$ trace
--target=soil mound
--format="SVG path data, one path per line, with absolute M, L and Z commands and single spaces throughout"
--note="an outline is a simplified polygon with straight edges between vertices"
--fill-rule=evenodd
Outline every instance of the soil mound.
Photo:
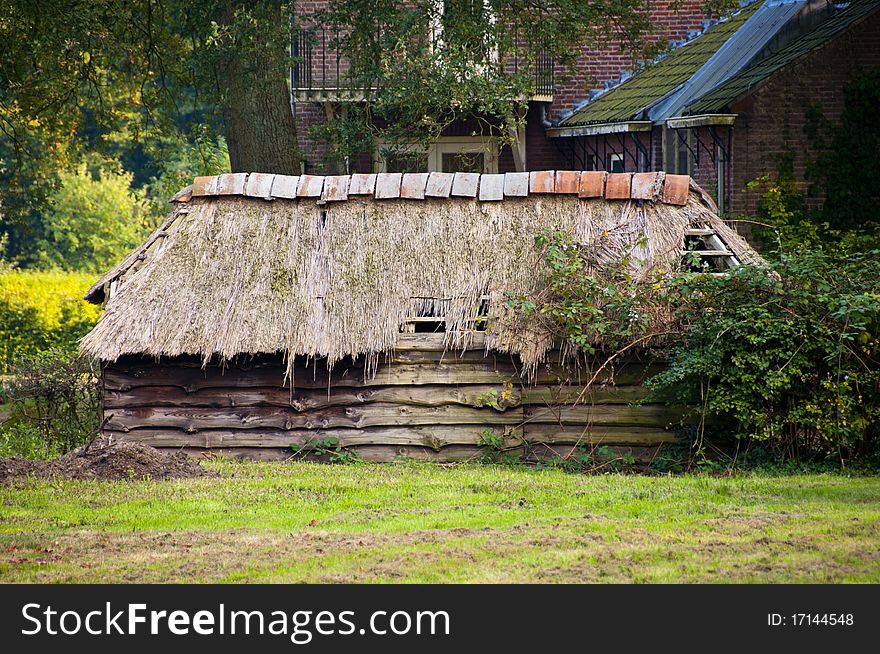
M 157 480 L 188 478 L 208 476 L 217 476 L 215 472 L 206 469 L 182 452 L 165 452 L 143 444 L 111 441 L 102 437 L 57 459 L 48 461 L 14 458 L 0 459 L 0 483 L 8 483 L 28 477 L 49 478 L 110 480 L 151 478 Z

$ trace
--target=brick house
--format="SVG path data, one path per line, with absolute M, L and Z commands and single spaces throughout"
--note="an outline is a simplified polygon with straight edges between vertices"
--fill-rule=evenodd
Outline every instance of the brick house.
M 840 5 L 821 0 L 760 0 L 747 5 L 693 39 L 558 121 L 546 134 L 564 144 L 566 167 L 623 171 L 663 170 L 691 175 L 705 188 L 711 190 L 722 212 L 741 215 L 754 214 L 760 199 L 759 190 L 748 190 L 747 183 L 763 175 L 775 175 L 782 155 L 792 158 L 796 181 L 805 187 L 804 172 L 813 155 L 804 130 L 809 110 L 818 108 L 829 120 L 840 116 L 843 106 L 843 86 L 850 80 L 880 66 L 880 0 L 856 0 Z M 816 196 L 809 201 L 818 205 L 823 199 Z
M 510 147 L 496 147 L 491 140 L 471 137 L 475 126 L 463 120 L 447 128 L 421 164 L 430 172 L 456 172 L 464 162 L 483 166 L 474 172 L 488 173 L 561 168 L 564 160 L 559 144 L 546 136 L 544 131 L 591 94 L 618 82 L 622 72 L 632 68 L 638 63 L 618 44 L 613 42 L 605 46 L 583 50 L 572 75 L 563 76 L 551 60 L 539 60 L 534 91 L 527 104 L 526 120 L 527 126 L 520 145 L 523 154 L 519 166 Z M 308 16 L 326 6 L 326 0 L 297 0 L 294 5 L 297 18 L 303 26 L 291 48 L 301 61 L 290 73 L 300 146 L 305 158 L 305 170 L 313 172 L 347 172 L 327 169 L 323 157 L 325 150 L 321 142 L 310 137 L 309 126 L 322 123 L 329 112 L 344 111 L 346 103 L 357 100 L 357 94 L 353 95 L 344 88 L 347 63 L 332 47 L 335 34 L 332 30 L 308 27 Z M 706 20 L 705 0 L 648 0 L 647 5 L 652 28 L 645 41 L 662 44 L 683 42 L 701 32 L 711 22 Z M 374 152 L 350 162 L 349 172 L 377 172 L 388 169 Z M 473 153 L 473 162 L 461 161 L 460 153 Z
M 536 72 L 536 90 L 528 102 L 525 131 L 519 140 L 519 153 L 472 136 L 473 126 L 463 122 L 452 124 L 432 146 L 427 158 L 403 165 L 424 170 L 454 172 L 473 165 L 474 171 L 486 173 L 549 169 L 606 170 L 610 172 L 665 171 L 690 175 L 712 193 L 723 213 L 753 214 L 759 200 L 758 192 L 746 189 L 749 181 L 777 171 L 780 154 L 793 155 L 795 177 L 804 184 L 803 173 L 812 155 L 803 132 L 808 108 L 814 106 L 832 120 L 841 113 L 845 83 L 880 64 L 880 0 L 852 0 L 846 4 L 821 0 L 744 0 L 739 9 L 717 21 L 706 21 L 704 0 L 659 0 L 648 5 L 654 31 L 647 38 L 672 45 L 665 55 L 641 67 L 616 46 L 584 51 L 579 58 L 575 74 L 564 80 L 551 62 L 540 62 L 545 68 Z M 346 63 L 319 43 L 298 53 L 303 59 L 291 79 L 306 170 L 322 172 L 321 144 L 309 141 L 308 127 L 357 98 L 347 97 L 336 87 Z M 350 163 L 350 172 L 379 172 L 392 169 L 374 152 Z M 311 11 L 323 2 L 296 3 Z M 323 35 L 325 45 L 333 35 Z

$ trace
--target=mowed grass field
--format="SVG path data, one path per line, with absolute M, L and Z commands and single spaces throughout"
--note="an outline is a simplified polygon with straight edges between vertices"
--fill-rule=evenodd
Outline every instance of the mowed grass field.
M 880 582 L 880 478 L 829 475 L 708 477 L 582 476 L 561 471 L 474 465 L 443 467 L 427 464 L 345 465 L 208 462 L 221 477 L 173 481 L 36 481 L 0 489 L 0 582 L 746 582 Z

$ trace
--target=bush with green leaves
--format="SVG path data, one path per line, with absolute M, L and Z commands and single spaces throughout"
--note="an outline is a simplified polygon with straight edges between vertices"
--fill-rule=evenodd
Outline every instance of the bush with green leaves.
M 12 367 L 12 379 L 8 384 L 11 412 L 0 427 L 0 445 L 8 453 L 32 457 L 52 457 L 69 452 L 97 434 L 100 427 L 100 400 L 99 367 L 94 361 L 82 355 L 58 349 L 49 349 L 44 351 L 19 357 Z
M 797 459 L 817 455 L 843 461 L 861 456 L 876 442 L 880 420 L 880 249 L 859 249 L 849 246 L 816 246 L 778 255 L 774 268 L 742 267 L 727 276 L 692 277 L 685 290 L 679 285 L 678 317 L 686 327 L 684 337 L 670 348 L 670 366 L 650 381 L 654 388 L 685 402 L 697 402 L 701 413 L 734 419 L 736 436 L 764 442 L 778 455 Z
M 544 231 L 535 238 L 535 247 L 542 249 L 547 278 L 547 285 L 535 294 L 525 297 L 508 297 L 508 306 L 539 331 L 554 334 L 578 350 L 591 354 L 601 350 L 612 351 L 636 340 L 652 340 L 657 323 L 666 324 L 669 313 L 662 295 L 658 293 L 660 277 L 651 275 L 647 278 L 633 273 L 632 251 L 644 244 L 644 240 L 633 243 L 631 248 L 620 253 L 613 262 L 607 260 L 607 252 L 603 245 L 585 246 L 563 231 Z
M 156 222 L 151 213 L 144 191 L 132 189 L 133 174 L 110 167 L 101 167 L 93 173 L 84 162 L 74 169 L 60 173 L 60 185 L 50 198 L 51 208 L 44 221 L 45 236 L 38 245 L 37 261 L 41 267 L 102 273 L 117 263 L 147 235 Z
M 670 362 L 667 368 L 650 380 L 652 399 L 691 405 L 711 427 L 711 432 L 701 429 L 694 441 L 700 452 L 704 434 L 717 438 L 726 435 L 758 442 L 781 458 L 827 457 L 840 462 L 861 458 L 876 448 L 880 426 L 880 238 L 871 234 L 844 235 L 834 244 L 804 245 L 771 255 L 772 267 L 743 266 L 726 275 L 708 275 L 684 269 L 661 277 L 637 278 L 626 273 L 626 261 L 602 268 L 589 248 L 575 246 L 565 234 L 541 234 L 536 245 L 543 248 L 548 282 L 545 288 L 533 297 L 510 300 L 525 320 L 539 318 L 546 329 L 601 364 L 629 349 L 635 351 L 650 347 Z M 797 227 L 794 214 L 788 224 Z
M 57 348 L 67 352 L 76 352 L 78 342 L 95 324 L 101 313 L 101 308 L 85 301 L 82 296 L 94 281 L 94 275 L 82 273 L 71 273 L 58 271 L 46 272 L 23 270 L 11 270 L 6 272 L 0 272 L 0 372 L 5 372 L 15 358 L 36 353 L 51 348 Z

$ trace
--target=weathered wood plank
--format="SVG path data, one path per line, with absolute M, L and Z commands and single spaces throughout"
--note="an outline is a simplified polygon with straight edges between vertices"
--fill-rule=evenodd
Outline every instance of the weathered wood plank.
M 487 400 L 504 392 L 504 385 L 427 385 L 414 387 L 394 386 L 359 389 L 341 388 L 306 390 L 296 390 L 262 387 L 234 389 L 222 388 L 208 388 L 189 393 L 177 386 L 139 386 L 126 391 L 104 390 L 104 405 L 107 412 L 115 408 L 152 407 L 184 407 L 225 408 L 263 406 L 290 407 L 297 411 L 304 411 L 328 407 L 351 406 L 380 402 L 419 406 L 439 406 L 451 404 L 475 407 L 479 405 L 485 406 Z M 520 403 L 520 389 L 515 387 L 511 389 L 511 397 L 498 405 L 504 408 L 516 406 Z
M 425 357 L 422 363 L 417 354 L 397 353 L 399 363 L 380 363 L 375 377 L 364 379 L 363 362 L 338 362 L 331 373 L 319 362 L 313 367 L 297 366 L 294 371 L 294 385 L 298 388 L 326 388 L 332 385 L 346 387 L 365 387 L 410 384 L 495 384 L 507 380 L 520 381 L 521 366 L 502 355 L 484 358 L 458 357 L 451 351 L 440 362 L 434 362 L 431 356 Z M 211 387 L 239 388 L 253 386 L 290 387 L 290 381 L 284 382 L 286 370 L 274 360 L 267 363 L 256 361 L 251 364 L 232 364 L 222 369 L 216 365 L 201 369 L 197 360 L 168 363 L 141 359 L 125 360 L 107 366 L 104 375 L 106 388 L 113 390 L 128 390 L 133 387 L 147 385 L 164 386 L 169 385 L 180 386 L 190 391 Z M 595 379 L 593 389 L 607 384 L 626 385 L 640 384 L 646 378 L 663 370 L 662 364 L 627 363 L 605 369 Z M 593 377 L 593 372 L 585 367 L 552 364 L 540 366 L 534 381 L 538 386 L 559 384 L 581 387 Z
M 284 370 L 280 368 L 255 368 L 251 370 L 228 368 L 221 374 L 220 369 L 210 368 L 205 370 L 151 365 L 130 368 L 124 371 L 109 366 L 104 372 L 105 388 L 112 390 L 127 390 L 139 386 L 179 386 L 191 392 L 204 388 L 240 388 L 256 386 L 307 388 L 350 387 L 354 388 L 395 385 L 456 384 L 496 384 L 517 378 L 517 372 L 513 365 L 498 362 L 494 365 L 471 363 L 440 363 L 380 365 L 375 377 L 364 379 L 364 369 L 337 367 L 330 373 L 325 369 L 296 371 L 293 379 L 284 384 Z
M 368 445 L 351 448 L 364 460 L 373 463 L 388 463 L 408 459 L 438 463 L 453 462 L 479 461 L 482 453 L 480 447 L 473 445 L 449 445 L 437 451 L 427 447 L 414 446 Z M 185 448 L 177 448 L 190 456 L 201 458 L 220 456 L 244 460 L 275 461 L 284 461 L 292 458 L 292 453 L 289 449 L 279 448 L 227 447 L 221 448 Z
M 523 437 L 530 443 L 597 445 L 604 444 L 651 444 L 674 443 L 677 439 L 676 434 L 672 431 L 654 427 L 632 427 L 609 425 L 571 426 L 560 427 L 552 424 L 541 424 L 527 423 L 523 429 Z
M 124 432 L 106 428 L 104 433 L 119 441 L 137 442 L 157 447 L 173 447 L 210 448 L 227 447 L 288 448 L 293 445 L 304 446 L 329 437 L 338 438 L 338 445 L 342 447 L 365 445 L 397 445 L 426 447 L 437 450 L 450 445 L 464 444 L 477 445 L 487 429 L 502 437 L 506 443 L 513 445 L 522 441 L 523 429 L 515 426 L 495 427 L 477 424 L 413 427 L 386 427 L 363 429 L 289 430 L 291 431 L 266 429 L 236 430 L 208 429 L 190 433 L 178 429 L 162 428 L 142 428 Z
M 128 390 L 104 389 L 104 408 L 153 406 L 160 407 L 177 407 L 186 406 L 212 408 L 260 406 L 291 407 L 299 411 L 336 406 L 350 406 L 375 402 L 385 402 L 427 406 L 437 406 L 448 404 L 475 406 L 504 391 L 503 384 L 460 385 L 391 386 L 354 389 L 345 387 L 326 389 L 295 389 L 271 387 L 217 388 L 204 388 L 188 392 L 178 386 L 135 386 Z M 573 403 L 583 391 L 581 387 L 563 386 L 522 386 L 516 383 L 511 389 L 512 397 L 503 404 L 516 407 L 520 402 L 541 407 Z M 644 386 L 593 386 L 580 404 L 628 404 L 645 398 L 649 391 Z
M 478 408 L 450 405 L 431 407 L 376 403 L 346 407 L 335 407 L 305 411 L 281 407 L 240 407 L 236 408 L 160 407 L 118 408 L 105 412 L 106 429 L 117 431 L 124 431 L 143 427 L 174 428 L 190 431 L 212 429 L 246 430 L 260 428 L 287 430 L 301 429 L 310 430 L 342 428 L 362 428 L 380 426 L 442 425 L 459 424 L 510 425 L 523 423 L 520 411 L 500 412 L 490 408 Z
M 666 427 L 681 420 L 682 412 L 681 408 L 660 404 L 647 404 L 639 406 L 602 404 L 593 406 L 579 405 L 574 406 L 566 405 L 555 407 L 538 407 L 531 405 L 524 407 L 524 419 L 527 424 L 544 423 L 570 425 L 609 425 Z
M 584 386 L 566 385 L 542 385 L 538 386 L 524 386 L 522 390 L 522 404 L 545 406 L 570 405 L 576 403 L 581 405 L 604 404 L 627 404 L 640 401 L 646 398 L 650 391 L 647 387 L 640 385 L 615 386 L 611 385 L 595 385 L 585 391 Z

